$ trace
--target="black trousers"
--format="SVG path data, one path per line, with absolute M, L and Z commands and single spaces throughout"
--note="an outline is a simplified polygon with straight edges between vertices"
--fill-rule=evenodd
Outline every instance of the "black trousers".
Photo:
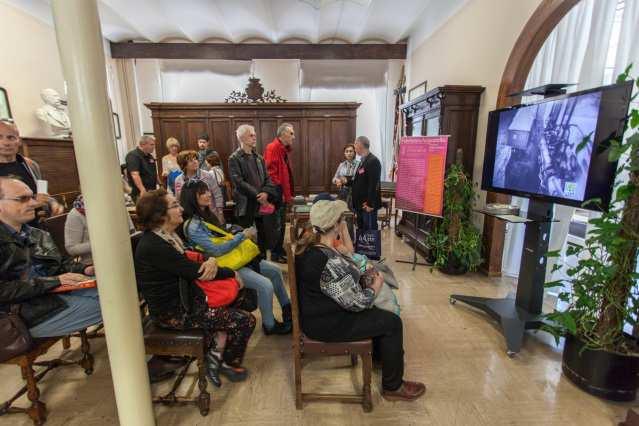
M 351 312 L 340 322 L 339 327 L 329 330 L 323 330 L 319 333 L 307 334 L 312 338 L 328 342 L 351 341 L 372 338 L 377 357 L 382 363 L 382 386 L 384 390 L 392 391 L 396 390 L 402 385 L 404 370 L 403 327 L 401 318 L 390 312 L 373 307 L 374 308 L 360 312 Z
M 272 251 L 272 256 L 276 257 L 285 255 L 285 250 L 283 246 L 286 227 L 286 219 L 287 205 L 286 203 L 282 203 L 276 212 L 279 218 L 280 229 L 279 230 L 279 237 L 277 243 Z

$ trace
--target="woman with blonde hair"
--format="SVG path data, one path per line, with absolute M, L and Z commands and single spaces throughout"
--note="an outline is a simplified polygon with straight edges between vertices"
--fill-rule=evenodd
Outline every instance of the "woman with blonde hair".
M 170 173 L 174 171 L 179 170 L 177 159 L 177 155 L 180 150 L 180 143 L 175 137 L 171 137 L 166 140 L 166 145 L 168 152 L 166 155 L 162 157 L 162 177 L 166 180 Z

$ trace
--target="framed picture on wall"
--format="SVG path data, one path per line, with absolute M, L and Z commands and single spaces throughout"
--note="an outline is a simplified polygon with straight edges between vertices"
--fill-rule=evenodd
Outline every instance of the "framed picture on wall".
M 409 101 L 413 100 L 422 95 L 426 93 L 427 83 L 427 81 L 423 81 L 423 82 L 415 86 L 408 91 L 408 99 Z
M 121 130 L 119 116 L 117 113 L 113 112 L 112 115 L 113 119 L 114 133 L 116 141 L 121 139 Z
M 6 89 L 0 87 L 0 118 L 6 118 L 13 119 L 12 114 L 10 108 L 8 96 Z

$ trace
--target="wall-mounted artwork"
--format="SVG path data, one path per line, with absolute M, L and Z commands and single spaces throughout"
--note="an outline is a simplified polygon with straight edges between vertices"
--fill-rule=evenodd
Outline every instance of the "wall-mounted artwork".
M 13 118 L 12 115 L 9 103 L 8 95 L 6 89 L 0 87 L 0 118 Z
M 408 99 L 409 101 L 413 100 L 427 92 L 426 91 L 427 85 L 427 81 L 423 81 L 423 82 L 412 88 L 408 91 Z

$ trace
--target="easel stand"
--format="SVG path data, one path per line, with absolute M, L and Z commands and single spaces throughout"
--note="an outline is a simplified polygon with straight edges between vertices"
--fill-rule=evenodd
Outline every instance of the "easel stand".
M 524 244 L 517 286 L 516 298 L 508 298 L 498 299 L 460 295 L 451 295 L 449 300 L 452 305 L 459 301 L 481 310 L 500 323 L 502 333 L 506 340 L 508 356 L 512 357 L 520 351 L 525 330 L 532 329 L 539 329 L 542 324 L 541 317 L 546 269 L 548 247 L 553 211 L 553 203 L 530 200 L 528 212 L 526 216 Z M 502 220 L 515 223 L 521 223 L 483 210 L 479 210 L 480 213 Z
M 405 263 L 412 264 L 412 271 L 414 271 L 417 265 L 422 266 L 432 266 L 432 263 L 418 262 L 417 259 L 417 247 L 418 241 L 417 243 L 418 229 L 418 219 L 416 216 L 414 223 L 413 254 L 413 258 L 411 261 L 399 259 L 396 259 L 396 262 L 401 263 Z M 420 213 L 411 212 L 417 215 Z M 429 223 L 433 219 L 429 218 Z

